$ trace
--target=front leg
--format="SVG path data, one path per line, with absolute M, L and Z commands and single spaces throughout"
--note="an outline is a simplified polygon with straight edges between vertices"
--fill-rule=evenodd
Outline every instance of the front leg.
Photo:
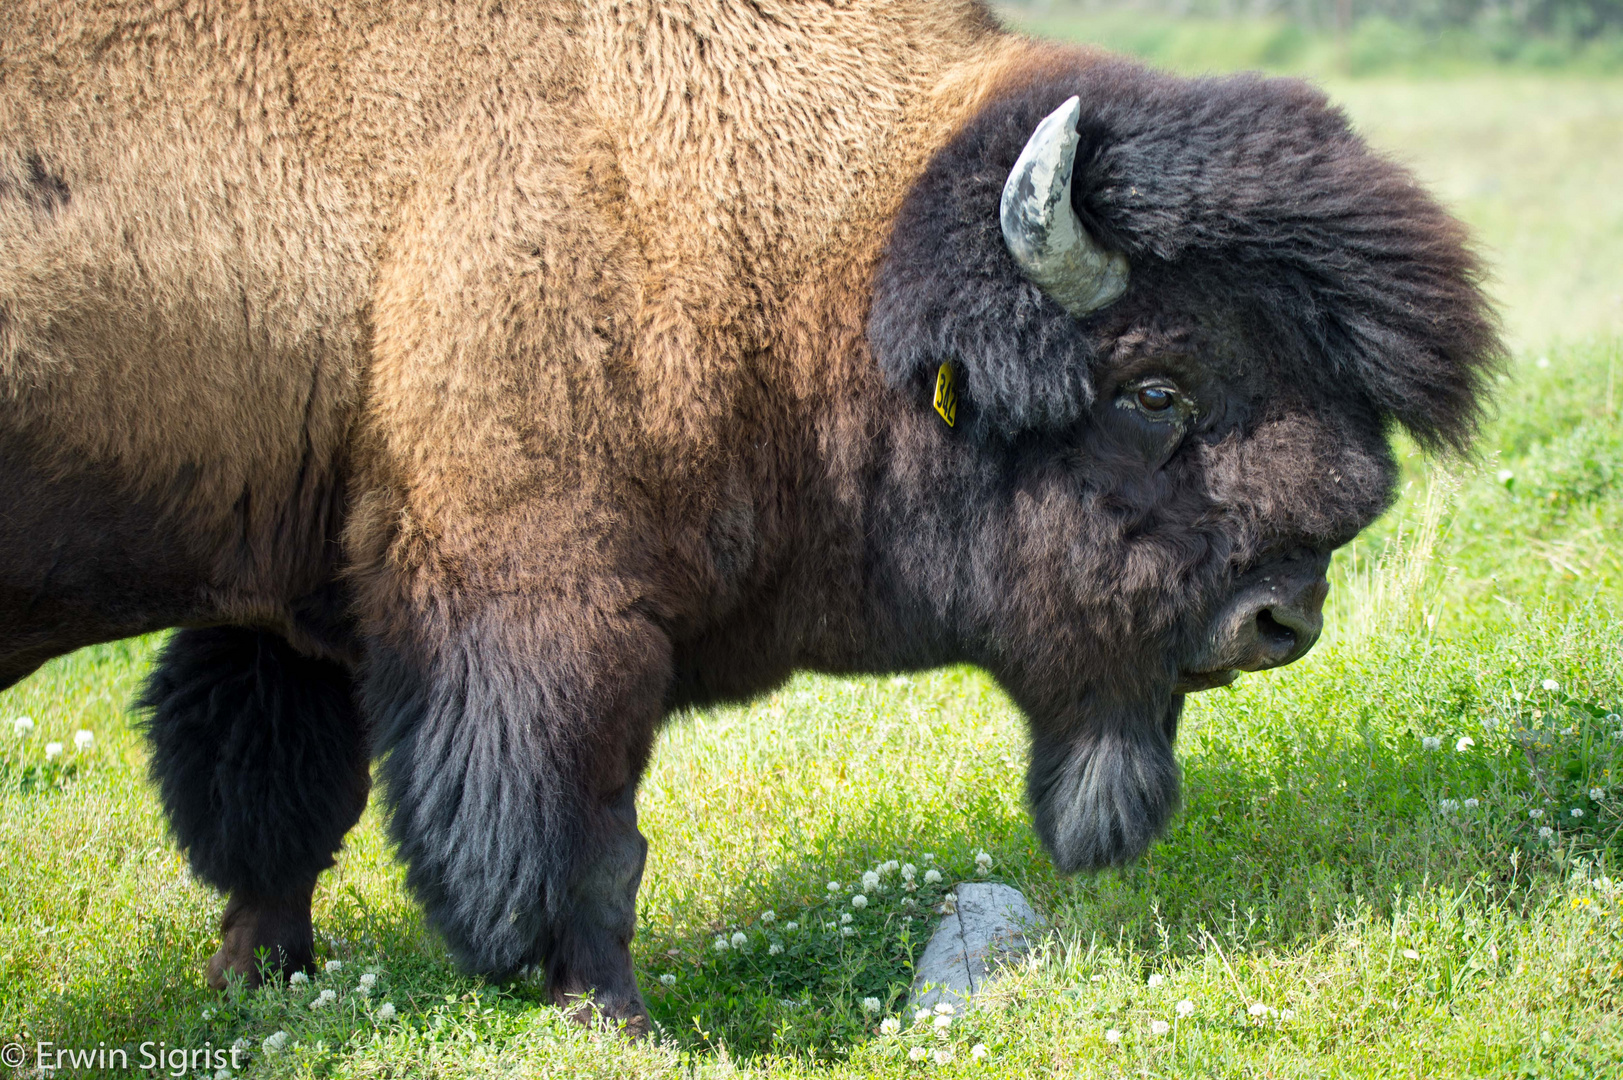
M 499 978 L 539 965 L 555 1001 L 566 1004 L 589 994 L 598 1011 L 638 1032 L 647 1030 L 647 1012 L 636 985 L 629 949 L 646 844 L 636 828 L 634 798 L 671 677 L 670 646 L 664 635 L 638 615 L 603 611 L 564 597 L 507 595 L 487 598 L 478 614 L 439 627 L 424 623 L 412 645 L 373 645 L 363 690 L 366 711 L 376 724 L 393 836 L 409 866 L 408 883 L 464 965 Z

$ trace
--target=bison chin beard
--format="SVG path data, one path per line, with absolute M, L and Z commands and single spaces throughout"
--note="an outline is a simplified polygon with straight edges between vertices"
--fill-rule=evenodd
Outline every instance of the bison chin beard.
M 1180 803 L 1180 772 L 1171 747 L 1183 701 L 1182 695 L 1172 695 L 1157 715 L 1153 705 L 1136 709 L 1119 705 L 1089 717 L 1079 728 L 1065 734 L 1035 735 L 1027 787 L 1036 828 L 1058 868 L 1067 873 L 1122 865 L 1140 856 L 1162 831 Z

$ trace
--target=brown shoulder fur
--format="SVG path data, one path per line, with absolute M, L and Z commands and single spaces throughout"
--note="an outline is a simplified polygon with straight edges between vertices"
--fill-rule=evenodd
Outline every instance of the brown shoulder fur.
M 555 522 L 545 492 L 652 501 L 691 524 L 713 512 L 741 412 L 767 409 L 751 393 L 825 394 L 857 358 L 784 340 L 782 315 L 836 257 L 875 252 L 887 219 L 926 158 L 1030 46 L 1000 32 L 979 3 L 668 3 L 338 4 L 19 0 L 0 11 L 0 407 L 6 433 L 46 474 L 64 475 L 96 462 L 122 496 L 154 499 L 160 557 L 194 566 L 207 595 L 178 617 L 278 623 L 279 608 L 332 572 L 332 521 L 288 520 L 340 499 L 364 396 L 368 451 L 350 541 L 363 567 L 422 538 L 497 592 L 520 585 L 510 571 L 461 561 L 503 547 L 491 521 L 506 514 L 526 537 L 593 532 L 580 501 Z M 600 491 L 607 474 L 638 477 L 638 491 Z

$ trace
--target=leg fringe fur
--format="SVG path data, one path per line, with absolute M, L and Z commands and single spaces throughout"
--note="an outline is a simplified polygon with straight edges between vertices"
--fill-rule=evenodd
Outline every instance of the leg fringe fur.
M 151 770 L 177 840 L 198 877 L 223 891 L 278 896 L 307 887 L 331 864 L 344 836 L 363 811 L 369 787 L 368 756 L 364 727 L 355 703 L 352 674 L 341 665 L 297 654 L 282 638 L 262 631 L 228 627 L 178 631 L 166 646 L 138 704 L 151 712 L 145 726 L 153 748 Z

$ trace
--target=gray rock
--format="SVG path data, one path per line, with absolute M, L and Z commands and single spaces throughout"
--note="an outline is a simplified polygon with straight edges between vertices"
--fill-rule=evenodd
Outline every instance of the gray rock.
M 956 1005 L 966 1003 L 993 980 L 998 966 L 1024 953 L 1028 946 L 1026 935 L 1040 926 L 1038 918 L 1019 891 L 1007 885 L 988 883 L 961 883 L 956 889 L 956 911 L 946 915 L 924 950 L 917 967 L 910 1007 L 929 1007 L 944 1000 Z

